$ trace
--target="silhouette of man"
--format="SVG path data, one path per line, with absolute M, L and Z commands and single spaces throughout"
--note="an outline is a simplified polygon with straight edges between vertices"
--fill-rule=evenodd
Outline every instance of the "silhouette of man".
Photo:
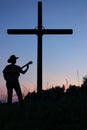
M 21 70 L 23 69 L 19 66 L 14 64 L 16 64 L 16 60 L 20 57 L 16 57 L 15 55 L 11 55 L 9 59 L 8 58 L 8 63 L 11 63 L 5 67 L 3 71 L 3 75 L 6 81 L 7 92 L 8 96 L 7 100 L 8 104 L 12 104 L 12 98 L 13 88 L 15 90 L 19 100 L 20 105 L 21 104 L 23 104 L 23 99 L 21 90 L 19 82 L 19 79 L 20 73 L 25 74 L 29 68 L 29 66 L 27 63 L 26 68 L 25 70 Z

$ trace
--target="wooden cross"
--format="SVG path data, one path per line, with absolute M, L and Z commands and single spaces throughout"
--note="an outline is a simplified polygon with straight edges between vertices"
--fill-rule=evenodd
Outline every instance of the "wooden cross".
M 38 42 L 37 55 L 37 92 L 40 93 L 42 92 L 42 36 L 45 34 L 72 34 L 73 32 L 73 30 L 71 29 L 43 29 L 42 22 L 42 3 L 40 0 L 38 3 L 38 25 L 36 29 L 8 29 L 7 32 L 9 34 L 14 34 L 18 35 L 16 34 L 23 35 L 32 34 L 36 34 L 38 39 L 37 38 Z

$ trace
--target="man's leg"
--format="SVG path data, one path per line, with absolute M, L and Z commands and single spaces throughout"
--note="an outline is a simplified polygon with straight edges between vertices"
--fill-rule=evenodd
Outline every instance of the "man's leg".
M 21 89 L 19 83 L 15 84 L 16 86 L 14 88 L 18 97 L 19 101 L 19 102 L 22 106 L 23 102 L 23 99 Z
M 12 104 L 12 95 L 13 91 L 12 87 L 8 84 L 7 85 L 7 97 L 8 95 L 7 100 L 8 104 Z

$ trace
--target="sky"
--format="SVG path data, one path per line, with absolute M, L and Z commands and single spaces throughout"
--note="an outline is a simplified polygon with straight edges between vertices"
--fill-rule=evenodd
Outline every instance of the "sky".
M 87 35 L 86 37 L 87 31 L 87 1 L 85 0 L 42 0 L 42 19 L 43 27 L 46 29 L 73 29 L 73 34 L 71 35 L 44 35 L 43 38 L 43 89 L 47 89 L 53 86 L 61 86 L 64 84 L 67 88 L 70 84 L 81 85 L 83 77 L 87 74 L 87 58 L 86 60 L 87 52 Z M 17 61 L 17 65 L 22 66 L 27 63 L 27 62 L 32 60 L 33 64 L 31 65 L 29 70 L 25 75 L 21 75 L 20 77 L 20 81 L 21 87 L 24 92 L 28 91 L 32 91 L 37 89 L 37 36 L 35 35 L 8 35 L 7 33 L 7 29 L 32 29 L 37 28 L 38 16 L 38 0 L 0 0 L 0 93 L 2 94 L 6 91 L 5 80 L 4 81 L 2 72 L 5 66 L 8 64 L 7 61 L 10 56 L 14 54 L 20 58 Z

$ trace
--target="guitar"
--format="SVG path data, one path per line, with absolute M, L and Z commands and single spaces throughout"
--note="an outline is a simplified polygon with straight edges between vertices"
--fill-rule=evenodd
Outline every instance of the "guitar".
M 28 65 L 33 64 L 32 60 L 31 62 L 30 60 L 28 63 L 21 67 L 21 69 L 27 66 Z

